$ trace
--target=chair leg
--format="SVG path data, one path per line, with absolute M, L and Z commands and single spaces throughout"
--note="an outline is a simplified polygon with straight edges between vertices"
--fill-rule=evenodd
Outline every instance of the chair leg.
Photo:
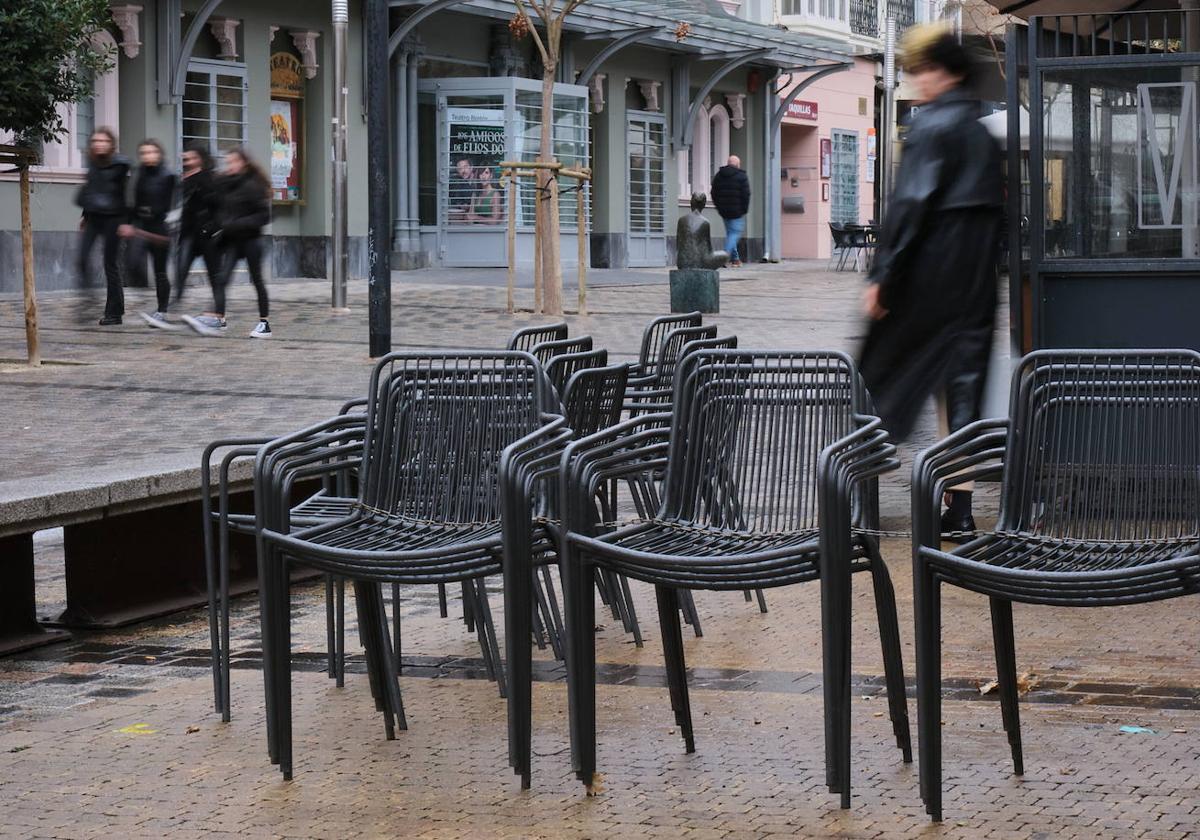
M 217 588 L 217 568 L 212 544 L 213 521 L 210 496 L 206 495 L 202 499 L 202 512 L 204 531 L 203 549 L 209 602 L 208 608 L 209 620 L 211 661 L 214 699 L 214 711 L 224 713 L 221 665 L 220 627 L 218 617 L 219 608 Z
M 345 579 L 340 577 L 336 581 L 336 665 L 337 671 L 335 684 L 339 689 L 345 686 Z
M 470 582 L 464 581 L 461 585 L 462 592 L 463 620 L 466 625 L 468 632 L 475 632 L 474 598 L 473 587 Z
M 448 617 L 448 609 L 446 585 L 443 583 L 439 583 L 438 588 L 439 614 L 442 619 Z
M 384 599 L 381 585 L 377 585 L 372 588 L 372 593 L 378 618 L 376 625 L 380 642 L 384 697 L 389 717 L 394 717 L 396 728 L 402 731 L 408 730 L 399 684 L 399 647 L 393 648 L 393 644 L 388 635 Z M 394 614 L 398 607 L 398 601 L 394 605 Z
M 591 791 L 596 771 L 596 713 L 595 618 L 594 571 L 592 566 L 584 562 L 576 550 L 568 548 L 562 561 L 560 575 L 563 586 L 569 654 L 567 658 L 570 724 L 573 766 L 577 777 Z
M 264 701 L 267 736 L 268 755 L 271 762 L 277 765 L 279 760 L 274 679 L 274 620 L 273 616 L 274 600 L 272 568 L 275 562 L 275 549 L 267 545 L 262 539 L 257 538 L 257 548 L 260 631 L 263 660 Z
M 326 619 L 327 653 L 327 676 L 331 679 L 337 679 L 336 642 L 336 601 L 334 580 L 332 575 L 326 573 L 324 580 Z
M 765 592 L 761 589 L 754 590 L 761 614 L 767 614 L 768 610 L 765 598 Z
M 219 567 L 218 572 L 220 627 L 219 632 L 220 639 L 219 654 L 214 651 L 214 659 L 219 655 L 221 678 L 221 705 L 222 721 L 227 722 L 231 720 L 230 611 L 230 582 L 228 529 L 226 524 L 222 529 L 219 542 Z
M 680 729 L 685 745 L 685 750 L 688 754 L 695 752 L 694 735 L 688 692 L 682 635 L 679 620 L 679 608 L 680 590 L 660 585 L 655 588 L 668 682 L 676 722 Z
M 566 633 L 563 618 L 554 589 L 553 581 L 548 564 L 540 567 L 540 572 L 544 586 L 544 592 L 549 610 L 549 620 L 547 627 L 552 647 L 555 651 L 555 656 L 560 660 L 564 658 L 564 642 Z
M 685 621 L 692 626 L 694 634 L 697 638 L 703 637 L 703 632 L 692 592 L 689 590 L 680 590 L 679 595 L 679 600 Z
M 531 567 L 527 551 L 520 551 L 517 558 L 506 557 L 504 568 L 504 609 L 506 665 L 507 676 L 509 759 L 511 768 L 520 776 L 522 789 L 529 789 L 531 782 L 532 728 L 532 654 L 530 640 L 534 620 L 539 618 L 537 600 L 542 596 L 533 594 L 539 587 L 535 571 Z
M 627 631 L 633 635 L 636 647 L 640 648 L 644 646 L 644 641 L 634 603 L 628 578 L 624 575 L 617 575 L 626 607 L 627 625 Z
M 877 551 L 872 550 L 871 570 L 885 673 L 886 686 L 890 716 L 897 745 L 901 749 L 904 763 L 912 762 L 911 735 L 907 709 L 906 690 L 894 589 L 887 567 Z
M 476 622 L 483 627 L 482 640 L 487 647 L 492 664 L 493 678 L 496 682 L 501 698 L 505 698 L 507 694 L 507 682 L 505 677 L 503 660 L 500 655 L 498 642 L 489 601 L 486 590 L 485 580 L 481 578 L 475 581 L 478 611 Z
M 392 598 L 392 612 L 393 624 L 392 645 L 394 652 L 395 668 L 398 676 L 402 669 L 401 660 L 401 622 L 400 585 L 393 583 L 391 588 Z
M 378 618 L 374 602 L 372 591 L 378 585 L 360 581 L 354 581 L 355 598 L 358 617 L 360 639 L 364 649 L 370 688 L 377 711 L 384 713 L 385 736 L 389 741 L 395 738 L 394 720 L 385 696 L 386 680 L 378 630 Z
M 291 676 L 291 651 L 290 586 L 288 562 L 282 554 L 276 568 L 278 634 L 275 659 L 277 667 L 278 711 L 280 751 L 280 769 L 286 782 L 293 779 L 292 697 Z
M 1023 775 L 1023 761 L 1019 713 L 1014 633 L 1011 601 L 991 597 L 990 606 L 1003 721 L 1010 745 L 1015 775 Z
M 941 763 L 941 680 L 940 583 L 927 563 L 918 558 L 916 562 L 915 592 L 917 655 L 919 768 L 922 796 L 928 813 L 934 821 L 942 821 Z

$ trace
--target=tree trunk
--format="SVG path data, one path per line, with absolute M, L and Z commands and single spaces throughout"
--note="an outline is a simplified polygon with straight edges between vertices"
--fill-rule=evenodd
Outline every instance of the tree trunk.
M 538 174 L 538 182 L 542 189 L 538 191 L 538 213 L 542 214 L 541 237 L 538 246 L 541 256 L 541 272 L 545 314 L 562 315 L 562 279 L 558 185 L 557 172 L 542 169 Z M 554 111 L 554 86 L 558 57 L 560 32 L 550 23 L 547 33 L 549 58 L 545 63 L 542 90 L 542 108 L 539 162 L 553 162 L 555 158 L 553 143 Z
M 20 195 L 24 306 L 28 364 L 38 367 L 41 363 L 38 330 L 33 257 L 33 243 L 30 204 L 30 190 L 29 165 L 26 161 L 20 167 Z

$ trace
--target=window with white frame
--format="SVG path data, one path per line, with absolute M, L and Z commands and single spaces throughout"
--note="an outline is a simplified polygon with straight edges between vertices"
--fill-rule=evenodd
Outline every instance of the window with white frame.
M 724 105 L 706 100 L 698 112 L 693 124 L 691 149 L 678 152 L 676 163 L 678 169 L 679 197 L 681 201 L 688 201 L 693 192 L 701 192 L 708 196 L 711 189 L 712 178 L 720 167 L 724 165 L 729 157 L 731 121 L 729 112 Z
M 43 144 L 41 165 L 32 169 L 41 181 L 60 179 L 71 181 L 80 180 L 86 170 L 88 139 L 96 127 L 107 127 L 116 130 L 119 122 L 119 85 L 116 57 L 117 42 L 108 31 L 101 31 L 93 37 L 93 46 L 97 51 L 108 52 L 113 58 L 109 71 L 93 80 L 93 96 L 77 103 L 59 103 L 56 109 L 66 129 L 56 141 Z M 0 143 L 9 142 L 12 138 L 8 134 L 0 133 Z
M 204 145 L 215 157 L 242 145 L 246 137 L 246 65 L 225 61 L 192 60 L 188 66 L 180 117 L 180 129 L 181 149 L 194 142 Z

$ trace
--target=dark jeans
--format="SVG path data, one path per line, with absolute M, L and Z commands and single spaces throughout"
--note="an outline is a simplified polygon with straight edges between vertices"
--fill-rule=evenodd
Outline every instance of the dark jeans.
M 138 237 L 133 237 L 128 241 L 127 263 L 136 280 L 130 285 L 145 286 L 146 255 L 148 251 L 153 264 L 157 302 L 157 311 L 166 313 L 170 299 L 170 282 L 167 270 L 170 246 L 169 242 L 160 243 L 151 241 Z M 147 232 L 161 236 L 167 236 L 167 230 L 163 228 L 144 227 Z
M 124 300 L 121 275 L 118 264 L 118 254 L 119 240 L 117 230 L 121 222 L 120 217 L 113 215 L 86 214 L 78 254 L 77 268 L 81 286 L 85 288 L 91 288 L 88 265 L 91 253 L 98 239 L 103 242 L 103 260 L 107 291 L 106 303 L 104 313 L 105 317 L 122 317 L 124 313 Z
M 226 287 L 238 262 L 244 259 L 249 273 L 257 293 L 259 314 L 259 318 L 266 319 L 269 314 L 269 300 L 262 272 L 264 252 L 261 236 L 256 235 L 251 237 L 240 237 L 227 239 L 223 244 L 222 269 L 219 273 L 220 280 L 214 283 L 213 288 L 216 313 L 224 318 L 226 306 Z
M 176 284 L 176 300 L 182 300 L 187 279 L 194 261 L 198 257 L 203 259 L 210 286 L 214 288 L 219 281 L 221 269 L 217 247 L 210 237 L 198 232 L 183 231 L 180 236 L 178 244 L 175 280 Z

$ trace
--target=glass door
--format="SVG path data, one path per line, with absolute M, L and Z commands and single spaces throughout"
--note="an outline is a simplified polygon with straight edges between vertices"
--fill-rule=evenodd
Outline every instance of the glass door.
M 665 124 L 662 115 L 634 112 L 630 112 L 627 127 L 629 261 L 629 266 L 664 266 L 667 261 L 666 241 L 664 168 L 665 160 Z
M 848 223 L 857 224 L 859 220 L 859 192 L 858 136 L 856 132 L 833 129 L 832 134 L 831 201 L 831 221 L 838 223 Z

